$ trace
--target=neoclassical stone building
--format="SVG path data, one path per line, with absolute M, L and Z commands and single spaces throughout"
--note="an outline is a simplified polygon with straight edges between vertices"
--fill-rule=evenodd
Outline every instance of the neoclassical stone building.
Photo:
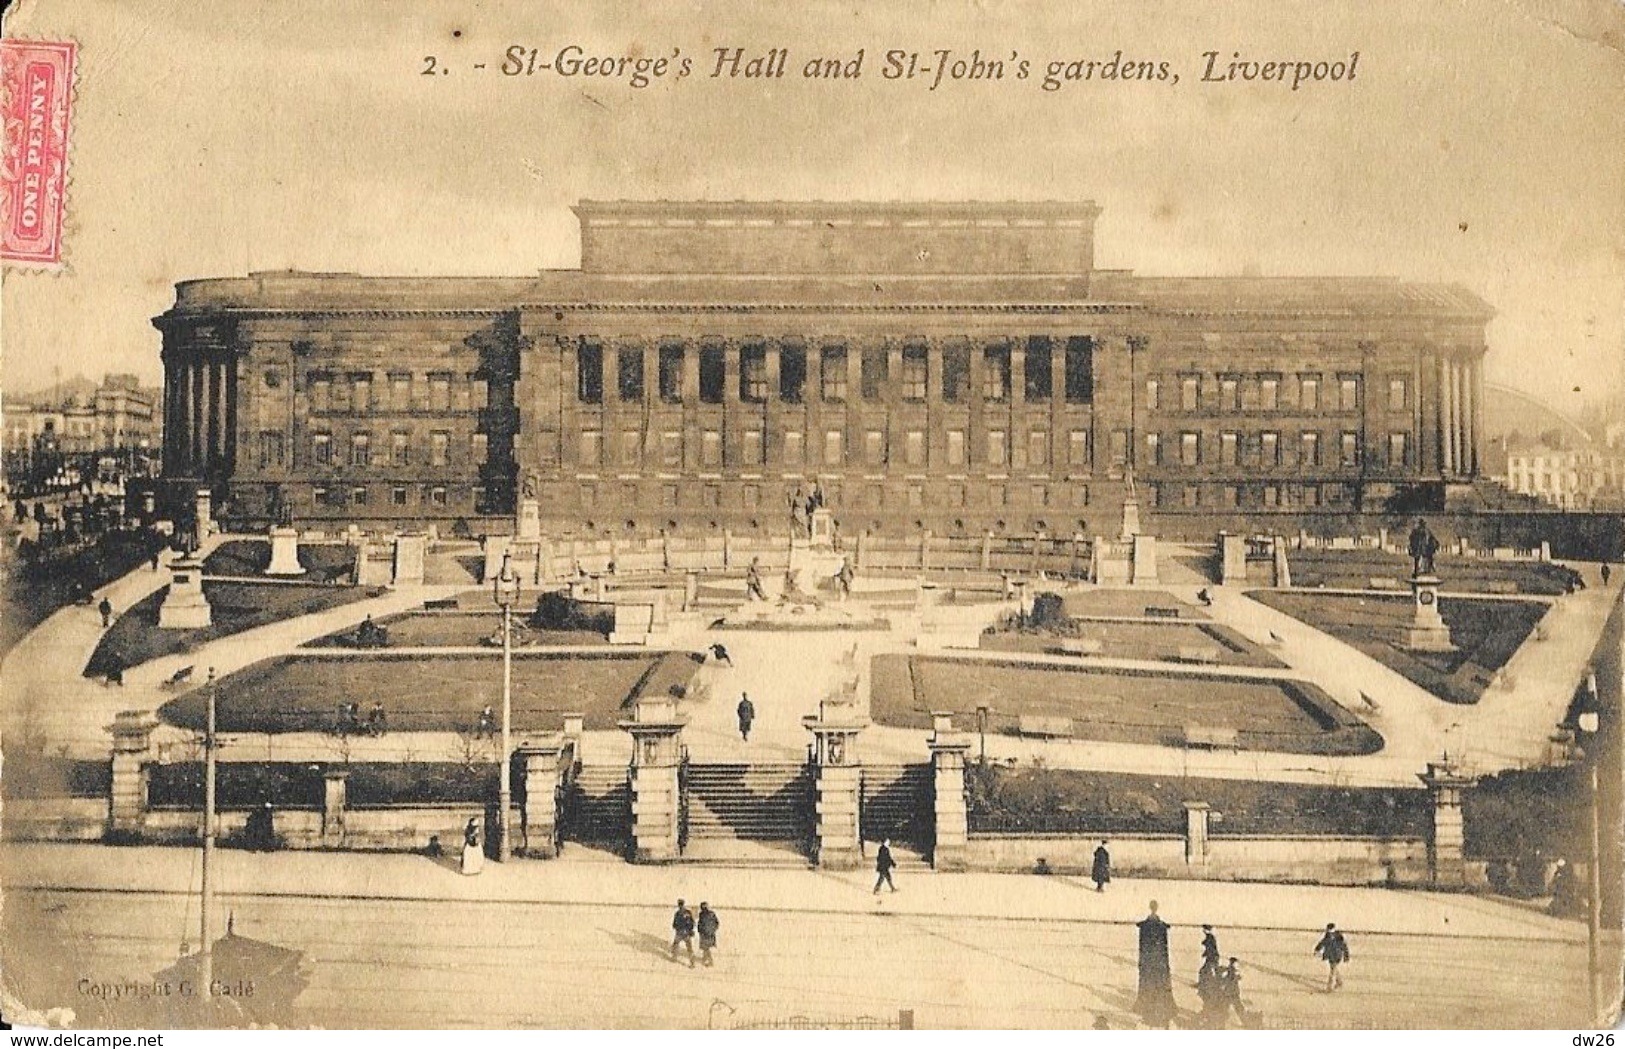
M 1436 490 L 1477 476 L 1487 304 L 1461 287 L 1376 278 L 1160 278 L 1095 268 L 1093 203 L 581 202 L 581 267 L 518 278 L 400 278 L 285 272 L 180 283 L 174 306 L 157 318 L 165 365 L 165 475 L 178 486 L 211 485 L 220 514 L 248 526 L 286 515 L 300 523 L 509 531 L 518 499 L 535 496 L 546 528 L 560 534 L 787 529 L 790 494 L 819 485 L 845 531 L 1113 533 L 1130 476 L 1147 511 L 1176 533 L 1222 514 L 1342 514 L 1410 489 Z

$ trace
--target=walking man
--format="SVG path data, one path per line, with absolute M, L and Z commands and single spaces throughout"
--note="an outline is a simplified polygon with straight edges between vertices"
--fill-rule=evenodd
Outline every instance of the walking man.
M 1611 566 L 1606 560 L 1601 563 L 1600 571 L 1602 584 L 1605 588 L 1609 584 L 1611 576 Z
M 1211 925 L 1203 924 L 1202 959 L 1201 969 L 1204 973 L 1210 969 L 1217 970 L 1220 966 L 1220 951 Z
M 104 597 L 100 602 L 98 606 L 98 610 L 101 616 L 102 624 L 103 629 L 107 629 L 111 624 L 113 610 L 113 606 L 108 598 Z
M 1220 1011 L 1218 1026 L 1222 1028 L 1227 1020 L 1229 1011 L 1234 1010 L 1237 1021 L 1244 1026 L 1248 1026 L 1248 1017 L 1241 997 L 1238 961 L 1235 957 L 1231 957 L 1226 968 L 1218 971 L 1220 990 Z
M 717 943 L 717 935 L 720 923 L 716 912 L 709 908 L 708 902 L 701 902 L 698 915 L 697 926 L 702 963 L 708 967 L 713 965 L 712 952 Z
M 1170 926 L 1159 917 L 1157 901 L 1149 902 L 1149 915 L 1137 923 L 1139 932 L 1139 982 L 1135 1010 L 1151 1027 L 1165 1027 L 1175 1018 L 1177 1011 L 1173 996 L 1168 934 Z
M 693 940 L 696 927 L 695 915 L 688 908 L 683 900 L 679 898 L 672 921 L 674 936 L 671 948 L 671 960 L 676 962 L 679 946 L 686 950 L 690 968 L 695 967 L 695 958 Z
M 487 703 L 479 714 L 476 733 L 479 738 L 491 738 L 495 732 L 495 718 L 492 706 Z
M 709 646 L 709 650 L 714 661 L 718 663 L 722 663 L 727 665 L 731 668 L 733 666 L 730 655 L 726 647 L 719 643 L 714 643 Z
M 742 697 L 737 707 L 738 726 L 743 741 L 748 742 L 750 732 L 755 714 L 754 707 L 747 694 L 742 693 Z
M 1095 883 L 1097 892 L 1103 892 L 1104 885 L 1110 881 L 1110 857 L 1107 847 L 1107 842 L 1103 840 L 1094 852 L 1093 857 L 1091 880 Z
M 892 872 L 896 865 L 889 847 L 889 838 L 881 843 L 876 859 L 876 866 L 877 878 L 873 892 L 878 896 L 883 883 L 895 894 L 897 890 L 892 877 Z
M 367 728 L 370 735 L 381 736 L 386 732 L 386 713 L 381 700 L 375 700 L 367 718 Z
M 1342 986 L 1342 979 L 1339 972 L 1339 966 L 1350 959 L 1350 952 L 1343 935 L 1333 923 L 1328 923 L 1324 934 L 1312 952 L 1318 954 L 1328 965 L 1327 993 Z
M 746 574 L 747 600 L 767 600 L 762 584 L 759 565 L 759 558 L 753 557 L 748 565 Z

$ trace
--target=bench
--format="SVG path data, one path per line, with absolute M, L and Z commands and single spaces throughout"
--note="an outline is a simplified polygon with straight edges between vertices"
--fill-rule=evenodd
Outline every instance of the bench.
M 1060 641 L 1057 647 L 1059 652 L 1066 655 L 1076 656 L 1099 655 L 1103 650 L 1103 642 L 1097 638 L 1068 638 Z
M 1178 658 L 1182 662 L 1205 664 L 1218 664 L 1221 660 L 1221 651 L 1217 646 L 1209 645 L 1183 645 L 1178 649 Z
M 1370 589 L 1377 590 L 1385 590 L 1402 591 L 1408 588 L 1406 584 L 1397 579 L 1390 577 L 1370 577 L 1368 581 Z
M 1072 720 L 1066 717 L 1044 716 L 1022 714 L 1018 721 L 1018 733 L 1023 736 L 1054 738 L 1070 737 L 1073 731 Z
M 1143 610 L 1147 618 L 1176 619 L 1181 618 L 1181 611 L 1178 607 L 1155 606 L 1148 606 Z
M 1186 725 L 1183 729 L 1185 745 L 1194 748 L 1239 750 L 1237 730 L 1233 728 L 1196 725 Z

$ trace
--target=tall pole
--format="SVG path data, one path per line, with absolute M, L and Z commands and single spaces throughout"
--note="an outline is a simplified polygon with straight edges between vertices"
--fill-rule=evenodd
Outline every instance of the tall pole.
M 217 691 L 214 670 L 210 667 L 207 691 L 207 717 L 204 744 L 205 753 L 204 802 L 200 915 L 200 994 L 206 998 L 210 995 L 213 981 L 211 926 L 212 887 L 210 877 L 215 838 L 216 770 Z
M 510 823 L 511 783 L 510 753 L 511 748 L 511 604 L 505 599 L 502 606 L 503 624 L 503 681 L 501 751 L 499 774 L 500 838 L 498 859 L 504 862 L 511 857 Z
M 1600 832 L 1599 827 L 1599 776 L 1596 756 L 1591 755 L 1589 775 L 1590 799 L 1589 813 L 1590 835 L 1588 950 L 1588 984 L 1592 1023 L 1601 1021 L 1600 962 L 1599 957 L 1601 922 Z

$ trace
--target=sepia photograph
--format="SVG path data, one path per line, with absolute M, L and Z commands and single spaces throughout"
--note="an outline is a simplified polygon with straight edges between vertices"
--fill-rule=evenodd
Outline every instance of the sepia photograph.
M 1006 2 L 702 3 L 16 0 L 0 37 L 0 1018 L 26 1031 L 853 1030 L 1202 1031 L 1536 1030 L 1610 1046 L 1622 1001 L 1625 557 L 1625 7 L 1612 0 Z

